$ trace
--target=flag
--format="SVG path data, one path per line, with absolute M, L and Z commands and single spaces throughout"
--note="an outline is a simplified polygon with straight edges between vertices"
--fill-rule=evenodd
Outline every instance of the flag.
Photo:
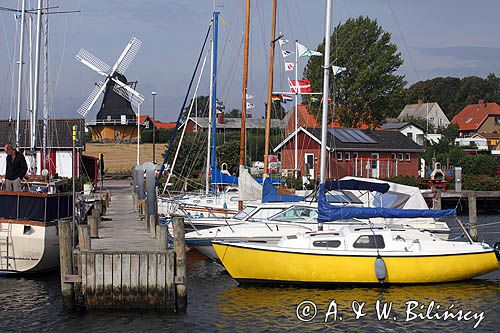
M 309 49 L 303 45 L 299 43 L 297 43 L 297 48 L 299 57 L 312 56 L 321 56 L 322 54 L 322 53 Z
M 254 98 L 254 96 L 250 94 L 246 94 L 246 99 L 250 99 Z
M 280 46 L 284 46 L 283 45 L 288 43 L 289 41 L 286 39 L 279 39 L 278 41 Z
M 272 100 L 275 101 L 281 101 L 281 97 L 278 95 L 272 95 Z
M 292 62 L 285 62 L 285 71 L 292 71 L 294 68 L 294 63 Z
M 295 99 L 294 98 L 288 95 L 281 95 L 282 100 L 285 104 L 287 102 L 291 102 Z
M 310 99 L 312 103 L 316 103 L 320 101 L 319 100 L 317 97 L 311 97 L 311 99 Z
M 331 103 L 332 101 L 332 100 L 329 96 L 328 98 L 328 103 Z M 323 97 L 321 100 L 322 104 L 323 102 Z
M 281 50 L 283 58 L 285 58 L 292 54 L 293 54 L 293 52 L 286 50 Z
M 254 104 L 252 103 L 247 102 L 246 104 L 246 108 L 249 109 L 250 109 L 254 108 Z
M 336 75 L 346 70 L 346 68 L 344 67 L 334 66 L 333 64 L 332 68 L 333 74 Z
M 289 82 L 290 88 L 292 93 L 296 93 L 296 88 L 297 84 L 299 88 L 299 93 L 305 93 L 312 92 L 312 89 L 310 85 L 310 81 L 308 80 L 290 80 L 289 78 Z

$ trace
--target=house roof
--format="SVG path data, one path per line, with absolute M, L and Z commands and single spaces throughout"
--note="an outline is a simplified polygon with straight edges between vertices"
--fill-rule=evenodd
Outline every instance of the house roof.
M 500 107 L 497 103 L 493 102 L 491 103 L 485 103 L 471 104 L 467 106 L 454 117 L 451 122 L 459 126 L 459 131 L 474 131 L 479 129 L 488 116 L 495 115 L 500 115 Z
M 77 124 L 77 148 L 83 148 L 85 145 L 85 137 L 84 133 L 85 129 L 85 122 L 83 118 L 79 118 L 75 119 L 52 119 L 48 121 L 47 138 L 47 148 L 51 149 L 56 148 L 72 148 L 72 126 Z M 3 149 L 3 144 L 10 143 L 14 144 L 16 137 L 16 125 L 15 121 L 4 120 L 0 120 L 0 140 Z M 29 132 L 29 120 L 21 120 L 20 125 L 20 147 L 23 149 L 30 147 Z M 37 124 L 37 129 L 39 134 L 37 137 L 37 147 L 42 147 L 42 141 L 43 121 L 39 120 Z
M 224 124 L 217 123 L 216 127 L 220 129 L 241 129 L 241 118 L 224 118 Z M 246 129 L 265 129 L 266 125 L 266 119 L 256 118 L 246 118 Z M 207 117 L 190 118 L 188 119 L 194 122 L 200 127 L 203 128 L 208 128 L 209 124 L 209 119 Z M 279 119 L 271 119 L 271 128 L 278 128 L 282 127 L 283 122 Z
M 308 128 L 314 127 L 318 127 L 318 124 L 315 117 L 308 111 L 308 105 L 302 104 L 297 106 L 298 112 L 297 116 L 298 120 L 298 124 L 299 128 L 300 126 Z M 285 116 L 283 119 L 284 124 L 288 125 L 290 121 L 294 122 L 295 116 L 295 107 L 293 107 Z
M 385 123 L 381 125 L 382 129 L 387 130 L 401 130 L 405 128 L 406 127 L 411 125 L 420 129 L 423 131 L 424 129 L 420 126 L 416 124 L 409 122 L 399 122 L 397 123 Z
M 327 133 L 327 149 L 331 150 L 348 151 L 376 151 L 413 152 L 421 152 L 425 150 L 422 147 L 398 131 L 377 130 L 357 129 L 329 129 Z M 319 143 L 321 139 L 321 129 L 317 128 L 301 128 L 296 131 L 303 132 Z M 290 135 L 274 149 L 275 152 L 281 149 L 286 143 L 294 138 L 295 132 Z
M 425 103 L 421 103 L 411 104 L 406 105 L 400 114 L 399 113 L 398 119 L 402 120 L 406 119 L 410 117 L 421 118 L 425 119 L 427 116 L 427 112 L 431 110 L 432 110 L 433 107 L 437 105 L 437 103 L 435 102 L 429 102 Z
M 176 126 L 176 122 L 165 122 L 167 123 L 160 122 L 156 121 L 158 122 L 154 122 L 154 124 L 156 127 L 157 128 L 164 128 L 162 129 L 175 128 Z

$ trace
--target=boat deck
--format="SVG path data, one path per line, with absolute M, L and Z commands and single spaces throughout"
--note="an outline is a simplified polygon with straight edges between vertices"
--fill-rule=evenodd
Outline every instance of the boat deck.
M 155 239 L 148 233 L 145 225 L 145 221 L 140 218 L 138 213 L 134 210 L 134 206 L 132 201 L 130 180 L 107 180 L 105 183 L 105 189 L 111 192 L 111 200 L 105 216 L 99 227 L 99 239 L 92 239 L 92 250 L 98 250 L 121 251 L 155 251 L 159 249 L 159 241 Z

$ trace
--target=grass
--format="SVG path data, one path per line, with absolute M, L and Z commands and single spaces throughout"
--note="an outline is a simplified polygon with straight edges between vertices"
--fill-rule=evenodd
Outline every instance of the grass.
M 97 157 L 99 153 L 103 153 L 104 158 L 105 170 L 106 173 L 129 173 L 132 168 L 136 165 L 137 148 L 137 144 L 93 143 L 87 143 L 84 155 L 87 155 Z M 144 144 L 140 144 L 140 163 L 142 163 L 153 160 L 153 152 L 151 143 L 146 143 Z M 156 149 L 156 161 L 161 163 L 163 159 L 162 155 L 166 149 L 166 144 L 156 144 L 155 151 Z

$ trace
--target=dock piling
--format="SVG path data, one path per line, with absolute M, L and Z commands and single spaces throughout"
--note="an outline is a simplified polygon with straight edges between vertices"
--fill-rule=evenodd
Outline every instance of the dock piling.
M 71 311 L 75 309 L 75 301 L 74 284 L 71 282 L 66 282 L 68 277 L 73 275 L 73 263 L 72 240 L 72 220 L 58 220 L 59 236 L 60 260 L 61 289 L 61 291 L 63 302 L 63 308 L 66 310 Z
M 175 277 L 176 299 L 176 310 L 179 312 L 185 312 L 187 307 L 186 273 L 186 257 L 184 223 L 184 217 L 174 217 L 174 241 L 175 263 Z
M 160 247 L 159 245 L 159 250 L 162 251 L 167 251 L 168 249 L 168 226 L 164 224 L 161 224 L 157 226 L 157 238 L 159 241 Z
M 433 209 L 436 210 L 441 210 L 441 204 L 442 190 L 439 188 L 435 188 L 436 192 L 435 197 L 433 203 Z
M 470 226 L 470 234 L 471 238 L 475 241 L 477 241 L 478 237 L 477 232 L 477 204 L 476 195 L 472 194 L 471 193 L 468 197 L 469 220 Z
M 87 217 L 90 233 L 90 238 L 99 238 L 98 228 L 99 220 L 94 215 L 90 215 Z
M 78 225 L 78 232 L 79 246 L 80 250 L 90 250 L 91 248 L 91 236 L 90 225 Z

